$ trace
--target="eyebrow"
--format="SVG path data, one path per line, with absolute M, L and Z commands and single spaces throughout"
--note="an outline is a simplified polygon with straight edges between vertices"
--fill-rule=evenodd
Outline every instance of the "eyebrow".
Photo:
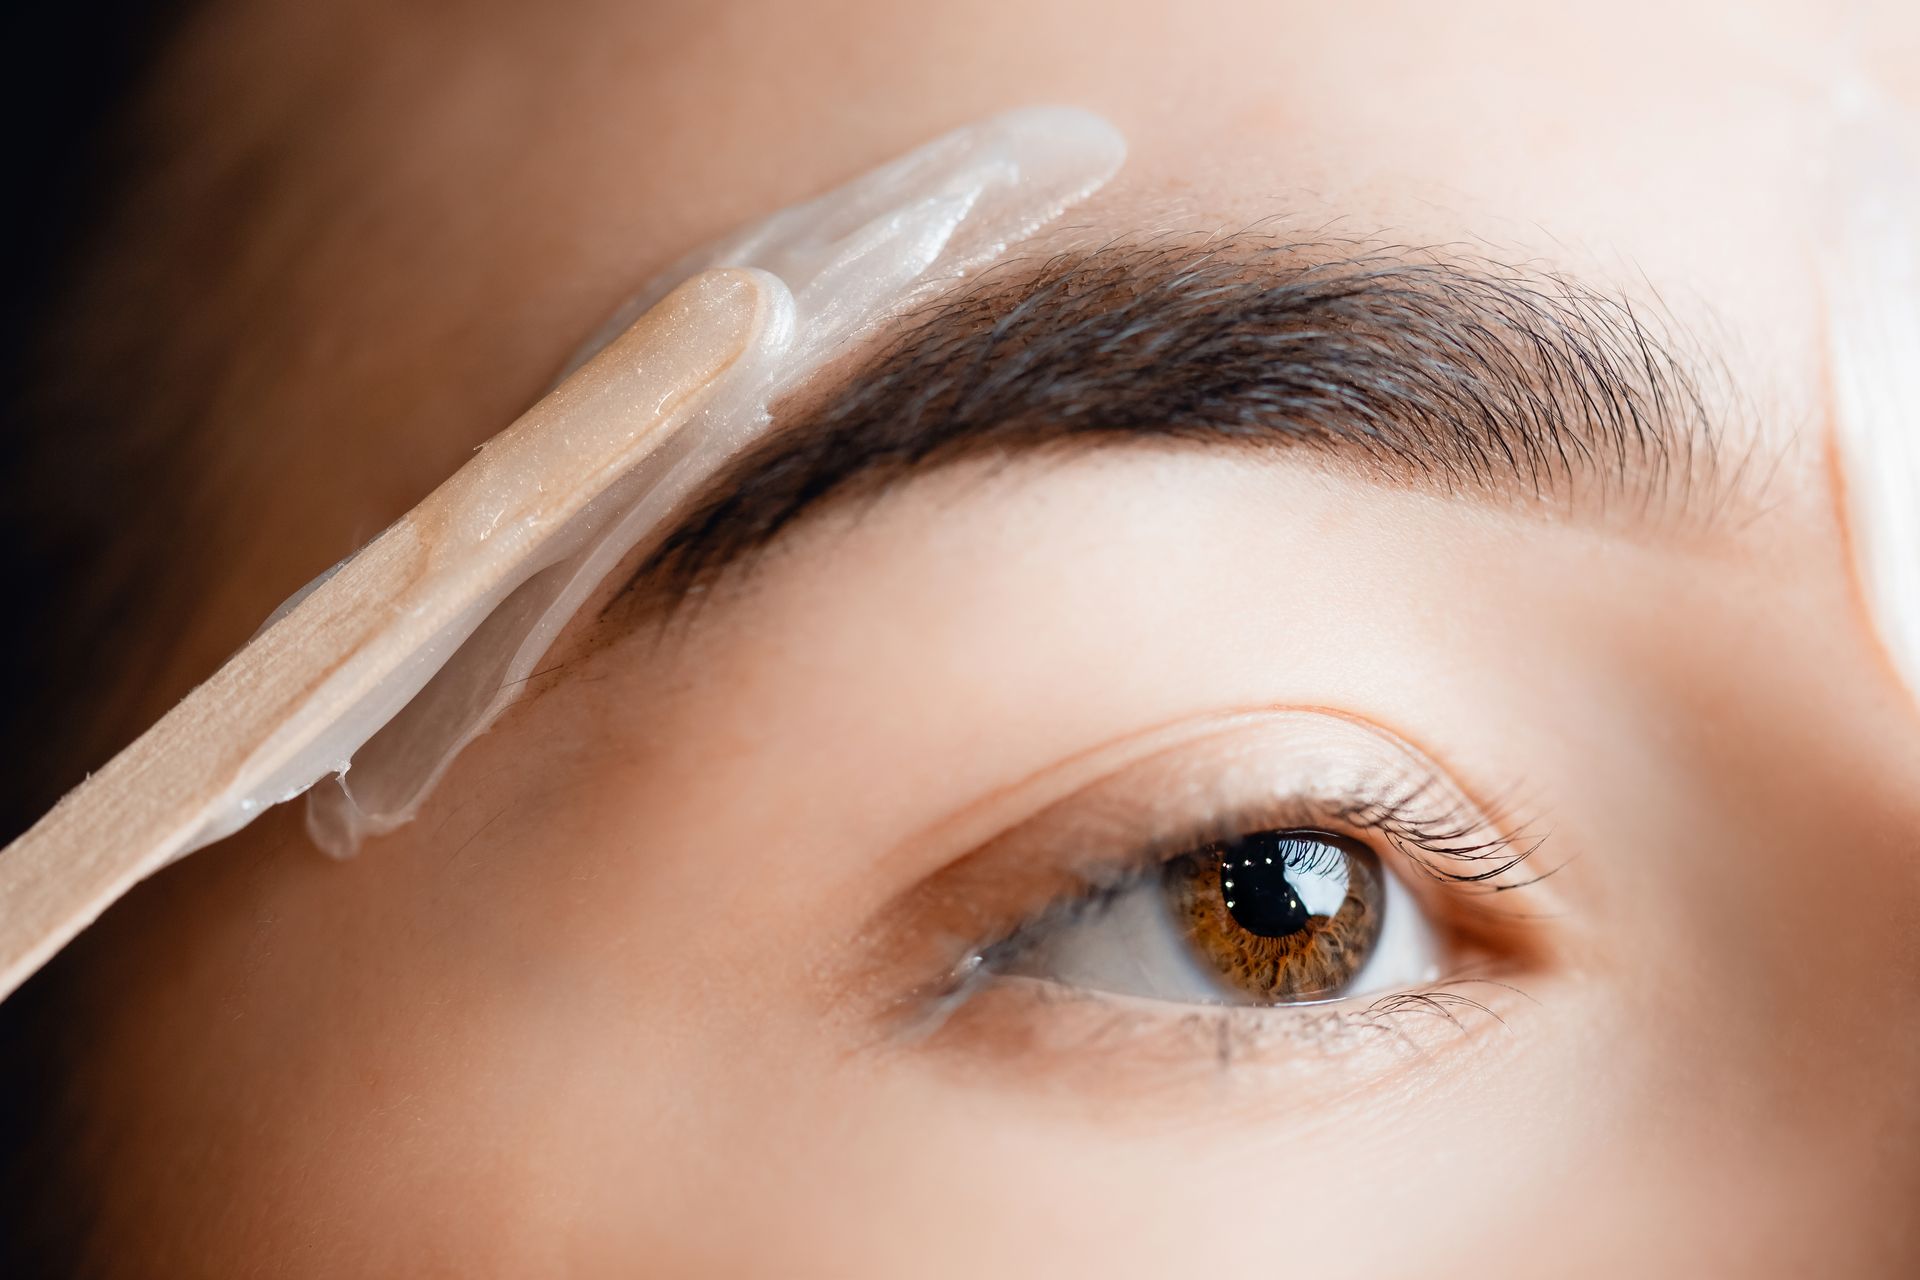
M 901 479 L 962 458 L 1019 453 L 1049 446 L 1155 439 L 1304 451 L 1378 481 L 1488 502 L 1628 512 L 1642 523 L 1701 507 L 1719 511 L 1733 488 L 1705 391 L 1719 368 L 1682 345 L 1664 315 L 1570 278 L 1427 249 L 1392 249 L 1355 242 L 1288 243 L 1245 234 L 1199 241 L 1117 243 L 1002 268 L 908 318 L 896 337 L 833 378 L 831 387 L 780 407 L 770 435 L 723 470 L 642 563 L 627 589 L 677 602 L 769 543 L 813 508 L 853 490 L 881 494 Z

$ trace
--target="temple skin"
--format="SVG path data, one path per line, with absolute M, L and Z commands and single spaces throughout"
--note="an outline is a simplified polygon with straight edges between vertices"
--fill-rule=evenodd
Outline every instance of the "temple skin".
M 465 755 L 421 820 L 343 865 L 318 857 L 284 813 L 158 877 L 78 941 L 60 977 L 89 1002 L 69 1105 L 96 1250 L 157 1273 L 1167 1274 L 1193 1265 L 1369 1274 L 1911 1274 L 1916 1262 L 1920 968 L 1920 723 L 1876 648 L 1851 583 L 1830 471 L 1815 262 L 1825 204 L 1811 182 L 1835 78 L 1862 74 L 1911 96 L 1920 30 L 1897 6 L 1631 5 L 1594 17 L 1528 6 L 977 4 L 461 6 L 432 15 L 229 0 L 196 19 L 154 83 L 148 117 L 197 157 L 147 175 L 73 314 L 159 313 L 191 287 L 193 321 L 141 342 L 146 412 L 212 405 L 196 446 L 228 476 L 179 514 L 197 552 L 182 623 L 150 622 L 166 671 L 111 709 L 104 738 L 129 737 L 234 648 L 279 598 L 417 500 L 542 388 L 575 343 L 656 267 L 733 224 L 817 191 L 952 125 L 1027 101 L 1067 101 L 1111 116 L 1131 142 L 1128 170 L 1077 218 L 1096 236 L 1249 226 L 1437 245 L 1575 276 L 1635 300 L 1704 369 L 1731 456 L 1755 458 L 1765 499 L 1733 519 L 1686 529 L 1492 508 L 1275 459 L 1153 445 L 948 469 L 797 525 L 748 577 L 661 632 L 617 610 L 576 630 L 561 669 Z M 993 1000 L 925 1042 L 884 1039 L 851 971 L 869 927 L 1055 769 L 1184 718 L 1276 706 L 1334 707 L 1415 741 L 1477 794 L 1509 794 L 1550 832 L 1557 911 L 1491 1020 L 1411 1032 L 1423 1054 L 1387 1069 L 1283 1047 L 1231 1067 L 1065 1001 L 1045 1018 Z

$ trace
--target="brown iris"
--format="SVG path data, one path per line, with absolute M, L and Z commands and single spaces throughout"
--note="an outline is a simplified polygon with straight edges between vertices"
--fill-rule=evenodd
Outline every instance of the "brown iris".
M 1261 1001 L 1276 1003 L 1335 998 L 1357 977 L 1380 936 L 1384 904 L 1382 873 L 1375 855 L 1357 841 L 1325 832 L 1295 830 L 1262 832 L 1209 846 L 1169 863 L 1166 886 L 1178 924 L 1198 957 L 1229 985 Z

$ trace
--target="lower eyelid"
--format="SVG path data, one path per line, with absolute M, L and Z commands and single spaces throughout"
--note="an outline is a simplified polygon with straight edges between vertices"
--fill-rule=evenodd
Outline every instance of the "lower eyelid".
M 1515 1016 L 1531 999 L 1508 983 L 1462 976 L 1408 990 L 1317 1004 L 1286 1006 L 1194 1006 L 1066 989 L 1043 980 L 997 976 L 908 1041 L 889 1041 L 893 1048 L 957 1063 L 973 1079 L 1002 1072 L 1009 1087 L 1027 1088 L 1042 1080 L 1048 1087 L 1099 1099 L 1138 1094 L 1156 1095 L 1228 1076 L 1245 1079 L 1295 1108 L 1310 1108 L 1410 1070 L 1445 1070 L 1454 1051 L 1466 1052 L 1489 1038 L 1515 1036 Z

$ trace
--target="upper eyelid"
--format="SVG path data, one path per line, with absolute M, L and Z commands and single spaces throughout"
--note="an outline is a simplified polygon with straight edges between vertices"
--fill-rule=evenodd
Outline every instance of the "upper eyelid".
M 1284 720 L 1305 717 L 1375 738 L 1457 791 L 1458 784 L 1430 758 L 1379 727 L 1341 712 L 1293 707 L 1189 719 L 1076 758 L 968 816 L 972 822 L 940 824 L 916 847 L 915 859 L 942 860 L 935 871 L 886 903 L 857 932 L 870 976 L 919 965 L 928 989 L 938 989 L 968 956 L 1006 936 L 1051 906 L 1086 892 L 1089 869 L 1105 865 L 1109 877 L 1181 854 L 1210 839 L 1225 839 L 1289 817 L 1279 810 L 1207 801 L 1208 815 L 1155 833 L 1138 817 L 1119 819 L 1097 837 L 1083 828 L 1075 838 L 1101 847 L 1096 855 L 1068 858 L 1035 853 L 1049 843 L 1048 825 L 1074 806 L 1090 810 L 1089 797 L 1107 788 L 1123 794 L 1133 779 L 1175 757 L 1197 755 L 1202 744 L 1253 740 Z M 1529 904 L 1547 909 L 1521 913 L 1488 899 L 1489 882 L 1418 876 L 1405 848 L 1386 851 L 1414 879 L 1432 881 L 1429 899 L 1443 892 L 1463 919 L 1471 904 L 1477 934 L 1516 943 L 1531 956 L 1545 953 L 1531 937 L 1555 903 Z M 1369 838 L 1358 825 L 1345 823 L 1327 807 L 1298 804 L 1290 812 L 1300 825 L 1318 825 Z M 1456 825 L 1452 830 L 1478 839 L 1506 830 L 1507 810 L 1498 825 L 1465 794 L 1460 798 L 1485 820 L 1484 834 Z M 983 820 L 1001 824 L 992 834 L 980 835 Z M 944 950 L 938 961 L 923 954 L 930 945 Z
M 1459 771 L 1430 749 L 1412 742 L 1405 733 L 1337 707 L 1313 704 L 1201 711 L 1106 742 L 1057 762 L 1038 774 L 980 799 L 938 820 L 896 851 L 896 856 L 921 862 L 929 849 L 986 847 L 1076 795 L 1110 782 L 1124 772 L 1207 741 L 1256 727 L 1272 716 L 1311 716 L 1354 726 L 1383 739 L 1420 765 L 1419 776 L 1433 786 L 1456 792 L 1448 807 L 1457 810 L 1460 820 L 1451 830 L 1428 832 L 1450 847 L 1429 850 L 1468 869 L 1451 878 L 1434 866 L 1427 869 L 1443 878 L 1474 880 L 1484 883 L 1499 879 L 1505 869 L 1537 861 L 1550 832 L 1519 798 L 1524 793 L 1511 784 L 1496 792 L 1464 788 Z M 1224 829 L 1217 838 L 1238 834 Z

